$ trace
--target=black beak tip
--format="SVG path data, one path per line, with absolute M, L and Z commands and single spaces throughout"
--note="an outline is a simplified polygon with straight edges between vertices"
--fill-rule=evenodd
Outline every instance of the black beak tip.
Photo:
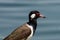
M 45 16 L 42 18 L 47 18 Z

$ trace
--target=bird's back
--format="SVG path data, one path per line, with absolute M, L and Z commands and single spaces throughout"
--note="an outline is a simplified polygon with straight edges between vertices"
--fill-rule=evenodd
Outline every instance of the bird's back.
M 30 28 L 25 25 L 27 24 L 24 24 L 20 27 L 19 27 L 16 29 L 9 35 L 5 38 L 2 40 L 26 40 L 27 38 L 31 33 L 31 32 Z

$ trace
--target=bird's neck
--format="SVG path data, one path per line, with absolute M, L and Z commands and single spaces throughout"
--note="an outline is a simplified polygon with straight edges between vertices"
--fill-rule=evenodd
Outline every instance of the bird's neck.
M 37 20 L 35 19 L 31 19 L 33 20 L 29 20 L 29 22 L 31 25 L 35 25 L 36 27 L 37 23 Z
M 34 34 L 37 26 L 37 19 L 31 19 L 33 20 L 29 20 L 29 22 L 26 22 L 33 27 L 34 32 Z

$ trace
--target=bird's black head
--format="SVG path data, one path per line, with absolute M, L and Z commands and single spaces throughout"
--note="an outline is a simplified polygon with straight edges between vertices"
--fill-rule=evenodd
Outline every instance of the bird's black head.
M 31 11 L 29 15 L 29 19 L 30 21 L 38 18 L 45 18 L 45 16 L 41 15 L 42 14 L 38 11 L 34 10 L 35 11 Z
M 31 11 L 29 14 L 29 22 L 27 22 L 30 26 L 31 24 L 34 30 L 34 34 L 37 26 L 37 19 L 40 18 L 45 18 L 45 16 L 41 15 L 42 14 L 38 11 L 34 10 L 35 11 Z

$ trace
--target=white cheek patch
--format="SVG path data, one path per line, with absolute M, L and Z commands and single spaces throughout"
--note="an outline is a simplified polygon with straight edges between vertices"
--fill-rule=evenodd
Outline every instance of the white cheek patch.
M 35 18 L 35 14 L 33 14 L 32 13 L 31 18 Z

